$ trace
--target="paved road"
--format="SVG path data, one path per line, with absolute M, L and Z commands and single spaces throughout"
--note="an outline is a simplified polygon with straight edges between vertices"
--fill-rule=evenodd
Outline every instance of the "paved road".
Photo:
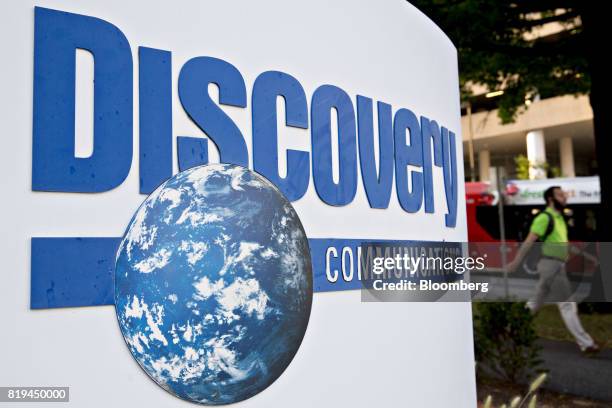
M 543 346 L 541 356 L 544 361 L 543 367 L 549 370 L 549 376 L 543 388 L 552 390 L 577 395 L 602 401 L 612 402 L 612 349 L 605 349 L 593 358 L 584 357 L 575 344 L 567 342 L 541 339 L 539 343 Z

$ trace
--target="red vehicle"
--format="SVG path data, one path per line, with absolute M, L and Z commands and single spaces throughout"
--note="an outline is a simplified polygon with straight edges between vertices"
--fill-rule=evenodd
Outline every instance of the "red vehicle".
M 466 205 L 468 232 L 468 241 L 473 242 L 495 242 L 494 238 L 479 224 L 477 216 L 477 209 L 480 207 L 490 207 L 497 203 L 496 197 L 491 191 L 490 183 L 486 182 L 465 182 L 466 196 Z

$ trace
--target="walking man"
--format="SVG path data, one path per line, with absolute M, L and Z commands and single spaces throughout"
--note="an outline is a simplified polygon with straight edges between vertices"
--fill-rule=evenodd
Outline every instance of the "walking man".
M 548 295 L 553 294 L 565 325 L 574 338 L 583 353 L 590 354 L 598 352 L 599 348 L 592 338 L 583 328 L 578 315 L 577 306 L 573 299 L 570 284 L 566 274 L 565 265 L 569 252 L 567 224 L 562 214 L 566 204 L 566 197 L 562 190 L 559 186 L 552 186 L 545 191 L 544 196 L 547 206 L 545 210 L 535 217 L 531 225 L 529 234 L 521 246 L 515 258 L 507 267 L 510 272 L 516 271 L 536 241 L 541 241 L 541 256 L 537 265 L 537 270 L 539 277 L 534 298 L 527 303 L 527 307 L 535 314 L 544 303 Z

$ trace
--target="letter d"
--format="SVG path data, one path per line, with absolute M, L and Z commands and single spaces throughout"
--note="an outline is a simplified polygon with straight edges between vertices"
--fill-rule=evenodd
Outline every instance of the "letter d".
M 103 192 L 120 185 L 129 173 L 132 159 L 133 83 L 131 50 L 128 41 L 119 29 L 106 21 L 91 17 L 37 7 L 35 11 L 33 140 L 32 189 L 38 191 L 81 192 Z M 75 77 L 77 48 L 90 51 L 94 58 L 94 153 L 88 158 L 75 158 Z

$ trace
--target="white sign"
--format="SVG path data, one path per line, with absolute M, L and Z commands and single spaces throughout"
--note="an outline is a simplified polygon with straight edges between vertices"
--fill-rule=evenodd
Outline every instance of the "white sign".
M 7 0 L 0 5 L 3 63 L 0 109 L 6 114 L 0 144 L 0 170 L 3 174 L 2 229 L 3 280 L 0 286 L 0 362 L 0 385 L 69 386 L 71 407 L 169 407 L 192 406 L 157 387 L 133 360 L 121 336 L 113 306 L 58 308 L 63 289 L 74 290 L 73 280 L 55 279 L 41 284 L 33 268 L 61 278 L 66 271 L 49 263 L 64 265 L 91 254 L 63 260 L 60 252 L 47 251 L 41 266 L 41 238 L 93 238 L 96 252 L 102 240 L 120 237 L 140 203 L 160 180 L 200 161 L 241 163 L 267 176 L 292 200 L 310 241 L 321 243 L 320 286 L 315 294 L 308 328 L 300 349 L 286 371 L 267 390 L 237 405 L 248 407 L 305 407 L 320 406 L 381 407 L 473 407 L 476 403 L 470 304 L 460 303 L 361 303 L 356 281 L 354 245 L 361 240 L 467 241 L 456 48 L 434 23 L 405 1 L 281 1 L 121 1 Z M 91 270 L 83 266 L 80 290 L 93 290 Z

